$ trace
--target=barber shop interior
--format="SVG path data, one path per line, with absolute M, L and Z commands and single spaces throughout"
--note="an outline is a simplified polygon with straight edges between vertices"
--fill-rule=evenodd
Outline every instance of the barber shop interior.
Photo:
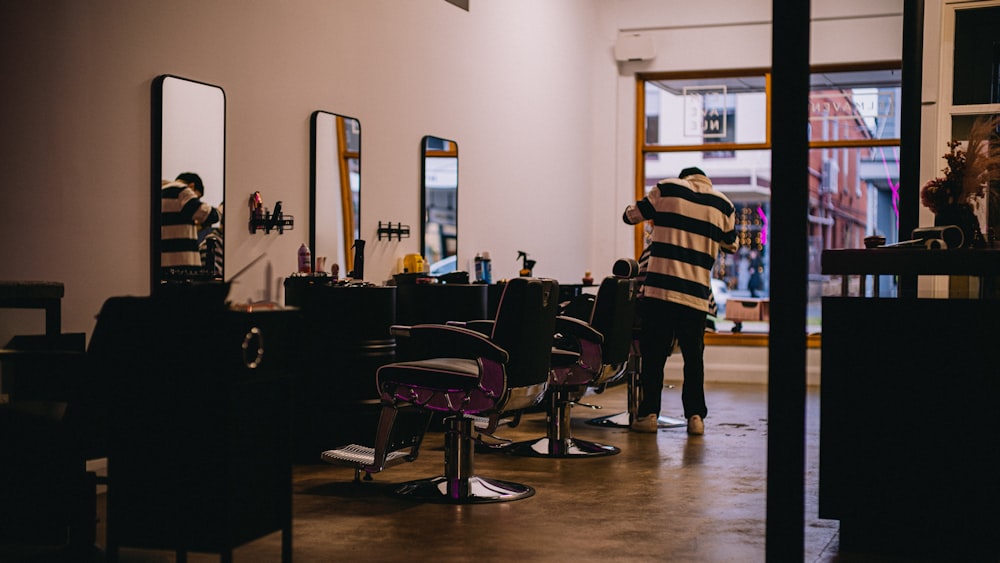
M 44 1 L 0 4 L 2 217 L 0 225 L 0 561 L 15 563 L 328 562 L 340 561 L 921 562 L 1000 562 L 1000 462 L 999 371 L 985 356 L 1000 340 L 1000 0 L 309 0 Z

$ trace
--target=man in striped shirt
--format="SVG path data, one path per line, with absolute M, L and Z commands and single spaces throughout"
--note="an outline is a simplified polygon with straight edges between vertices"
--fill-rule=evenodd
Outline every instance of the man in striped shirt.
M 161 188 L 161 255 L 160 259 L 161 275 L 166 279 L 179 276 L 197 276 L 203 273 L 202 257 L 199 250 L 198 231 L 219 221 L 221 216 L 218 210 L 200 199 L 205 194 L 201 178 L 196 173 L 181 173 L 175 181 L 164 183 Z
M 707 410 L 704 391 L 704 335 L 711 294 L 711 272 L 720 251 L 731 253 L 736 251 L 735 210 L 730 200 L 714 188 L 709 178 L 699 168 L 685 168 L 678 178 L 662 180 L 641 200 L 627 207 L 623 216 L 625 223 L 633 225 L 649 219 L 653 222 L 648 266 L 639 308 L 641 320 L 640 346 L 642 398 L 631 429 L 640 432 L 657 432 L 661 403 L 664 367 L 676 338 L 684 359 L 682 401 L 690 435 L 703 435 Z

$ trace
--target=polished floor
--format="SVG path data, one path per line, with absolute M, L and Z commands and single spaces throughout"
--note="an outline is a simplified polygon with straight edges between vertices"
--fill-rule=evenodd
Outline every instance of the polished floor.
M 395 483 L 437 475 L 443 472 L 443 435 L 429 432 L 418 461 L 386 469 L 371 481 L 353 482 L 353 470 L 319 463 L 294 467 L 293 559 L 298 563 L 426 561 L 443 562 L 492 561 L 517 562 L 597 561 L 660 562 L 754 562 L 766 560 L 766 457 L 768 427 L 767 388 L 763 385 L 709 383 L 706 388 L 710 411 L 704 436 L 688 436 L 684 428 L 661 429 L 656 435 L 586 424 L 590 418 L 625 411 L 627 388 L 622 385 L 585 399 L 603 410 L 575 407 L 572 412 L 573 436 L 620 447 L 619 455 L 581 459 L 528 458 L 493 452 L 475 454 L 476 474 L 532 485 L 537 494 L 514 502 L 458 506 L 419 503 L 388 494 Z M 817 518 L 819 390 L 810 386 L 807 397 L 807 428 L 804 550 L 801 561 L 823 563 L 897 561 L 893 559 L 838 553 L 838 522 Z M 237 548 L 232 556 L 235 562 L 276 562 L 280 560 L 280 533 L 274 533 Z M 545 435 L 544 413 L 528 414 L 517 428 L 503 429 L 502 436 L 519 441 Z M 124 563 L 173 563 L 175 553 L 123 547 L 119 558 Z M 667 385 L 663 396 L 664 416 L 680 417 L 680 387 Z M 104 542 L 104 495 L 98 497 L 98 545 Z M 219 562 L 218 554 L 189 553 L 188 562 Z M 0 561 L 18 560 L 5 557 L 0 549 Z M 245 463 L 255 463 L 251 451 Z
M 388 469 L 370 481 L 353 482 L 353 470 L 321 464 L 298 466 L 294 472 L 293 555 L 296 562 L 370 561 L 374 562 L 417 561 L 454 562 L 479 561 L 531 562 L 586 561 L 756 562 L 765 560 L 767 387 L 747 384 L 708 384 L 707 393 L 710 411 L 704 436 L 689 437 L 683 428 L 662 429 L 655 436 L 586 424 L 590 418 L 625 410 L 627 389 L 622 385 L 588 397 L 588 402 L 605 407 L 599 411 L 576 406 L 571 413 L 574 436 L 620 447 L 618 455 L 583 459 L 549 459 L 516 457 L 501 453 L 477 453 L 474 460 L 477 474 L 532 485 L 536 495 L 515 502 L 458 506 L 416 503 L 387 494 L 394 483 L 437 475 L 443 471 L 443 436 L 431 432 L 417 461 Z M 808 407 L 804 562 L 864 561 L 837 554 L 838 522 L 817 519 L 818 390 L 809 388 Z M 272 562 L 280 558 L 280 534 L 276 533 L 240 547 L 233 553 L 235 562 Z M 545 435 L 544 413 L 529 414 L 516 429 L 504 429 L 503 436 L 519 440 Z M 121 560 L 126 563 L 173 561 L 174 553 L 122 548 Z M 680 416 L 680 386 L 668 386 L 664 391 L 664 416 Z M 191 553 L 188 561 L 218 561 L 218 555 Z

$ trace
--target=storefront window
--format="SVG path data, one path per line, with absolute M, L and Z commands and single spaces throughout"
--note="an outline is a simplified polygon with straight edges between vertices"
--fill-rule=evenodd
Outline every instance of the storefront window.
M 757 75 L 705 78 L 670 78 L 645 80 L 646 141 L 648 146 L 677 147 L 724 143 L 765 143 L 767 126 L 766 74 Z
M 811 74 L 809 129 L 810 146 L 808 186 L 793 187 L 771 186 L 770 113 L 780 114 L 781 108 L 771 107 L 768 97 L 769 73 L 762 71 L 713 76 L 656 75 L 640 76 L 639 85 L 643 92 L 639 123 L 644 141 L 637 180 L 637 195 L 643 195 L 660 179 L 676 176 L 684 167 L 697 166 L 705 171 L 717 189 L 726 194 L 735 205 L 739 247 L 737 254 L 720 257 L 713 274 L 717 287 L 729 292 L 726 298 L 769 297 L 770 262 L 768 221 L 772 189 L 809 189 L 809 330 L 819 332 L 821 298 L 832 284 L 820 274 L 821 251 L 831 248 L 862 248 L 865 236 L 878 233 L 895 242 L 898 218 L 900 72 L 897 68 L 867 68 L 859 69 L 825 69 Z M 742 323 L 742 331 L 768 331 L 766 322 L 756 324 Z M 880 282 L 882 293 L 894 293 L 893 279 Z M 723 319 L 718 328 L 723 332 L 729 327 Z

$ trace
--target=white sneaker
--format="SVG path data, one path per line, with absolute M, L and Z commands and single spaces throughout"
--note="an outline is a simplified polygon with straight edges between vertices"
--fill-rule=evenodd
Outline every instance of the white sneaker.
M 643 417 L 636 418 L 632 423 L 630 427 L 632 431 L 644 433 L 658 433 L 658 423 L 659 416 L 656 414 L 650 414 Z
M 700 415 L 692 415 L 688 420 L 687 433 L 690 435 L 704 435 L 704 424 L 702 419 Z

